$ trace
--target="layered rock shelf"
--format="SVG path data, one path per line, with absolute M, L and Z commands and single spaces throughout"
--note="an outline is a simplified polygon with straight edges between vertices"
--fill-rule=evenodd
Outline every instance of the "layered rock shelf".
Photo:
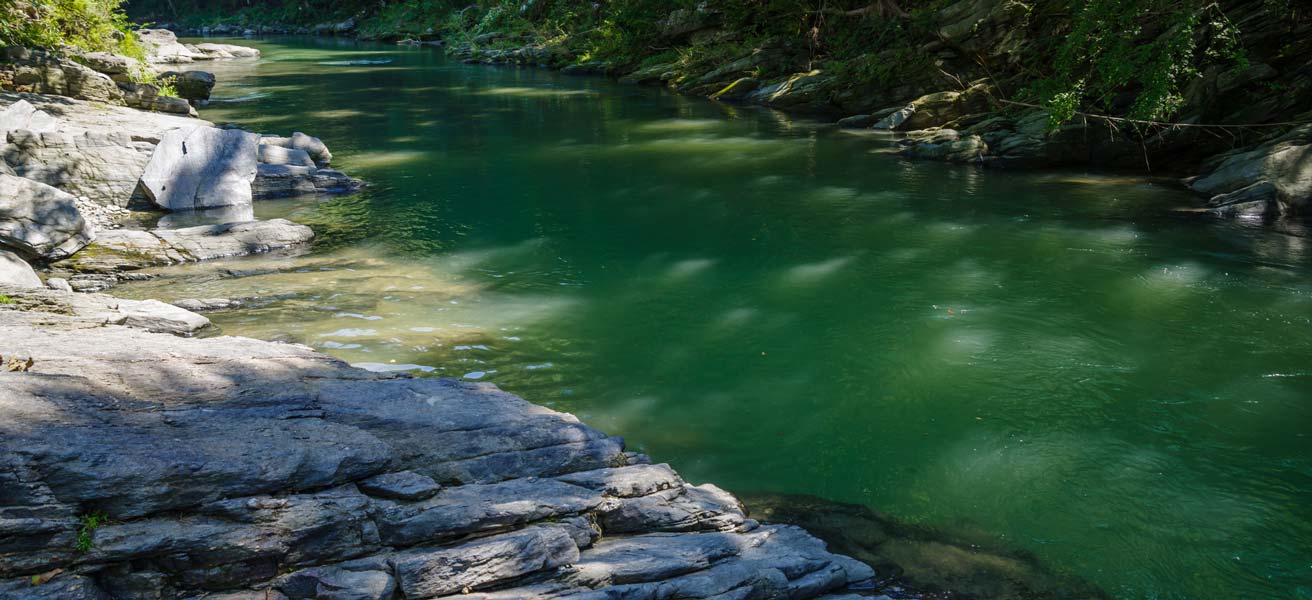
M 818 598 L 861 585 L 875 577 L 868 565 L 834 554 L 799 527 L 754 522 L 732 495 L 712 485 L 688 484 L 671 468 L 625 450 L 623 441 L 588 427 L 569 414 L 555 412 L 483 384 L 379 374 L 357 369 L 301 346 L 234 338 L 189 339 L 145 331 L 159 322 L 113 318 L 85 307 L 96 296 L 5 288 L 15 303 L 0 306 L 0 355 L 30 358 L 30 367 L 0 375 L 0 598 L 420 599 L 453 596 L 477 598 Z

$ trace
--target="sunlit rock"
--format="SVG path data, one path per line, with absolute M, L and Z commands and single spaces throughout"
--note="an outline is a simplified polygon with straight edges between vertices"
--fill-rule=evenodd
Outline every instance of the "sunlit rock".
M 142 191 L 148 199 L 161 208 L 168 210 L 190 210 L 214 207 L 248 205 L 252 198 L 251 184 L 256 175 L 258 135 L 239 130 L 208 127 L 178 128 L 167 132 L 156 146 L 141 178 Z

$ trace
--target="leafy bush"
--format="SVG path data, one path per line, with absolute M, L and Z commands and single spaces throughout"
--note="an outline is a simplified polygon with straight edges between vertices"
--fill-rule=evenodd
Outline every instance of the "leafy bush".
M 1031 89 L 1049 109 L 1054 126 L 1067 122 L 1081 109 L 1092 109 L 1142 120 L 1165 120 L 1176 114 L 1185 102 L 1180 89 L 1184 82 L 1199 75 L 1201 65 L 1209 63 L 1242 63 L 1236 27 L 1227 19 L 1216 3 L 1203 0 L 1070 0 L 1069 7 L 1072 15 L 1070 31 L 1056 47 L 1052 75 L 1038 80 Z
M 31 47 L 58 48 L 65 45 L 75 46 L 88 51 L 110 51 L 139 58 L 144 55 L 131 34 L 130 22 L 120 9 L 121 0 L 4 0 L 0 5 L 0 45 L 14 45 Z

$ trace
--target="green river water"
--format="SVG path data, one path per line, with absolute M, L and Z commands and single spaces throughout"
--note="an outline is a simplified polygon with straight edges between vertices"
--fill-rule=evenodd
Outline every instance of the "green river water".
M 711 481 L 736 493 L 804 494 L 874 508 L 901 521 L 1032 555 L 1042 566 L 1121 598 L 1312 598 L 1312 237 L 1292 226 L 1282 231 L 1180 213 L 1193 199 L 1169 182 L 1072 173 L 1019 173 L 899 160 L 884 137 L 840 131 L 820 121 L 542 70 L 469 66 L 444 58 L 439 50 L 293 38 L 249 41 L 265 52 L 262 61 L 207 64 L 221 79 L 205 118 L 270 133 L 308 132 L 328 142 L 338 167 L 372 184 L 352 197 L 268 201 L 256 207 L 259 217 L 286 216 L 314 226 L 321 237 L 310 254 L 172 268 L 160 279 L 116 288 L 124 296 L 247 298 L 245 309 L 211 314 L 224 333 L 301 341 L 353 363 L 488 381 L 617 435 L 696 482 Z

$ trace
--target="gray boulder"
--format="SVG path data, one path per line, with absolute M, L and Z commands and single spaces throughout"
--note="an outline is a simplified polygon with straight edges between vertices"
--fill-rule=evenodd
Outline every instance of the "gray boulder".
M 93 240 L 96 234 L 82 216 L 76 205 L 76 198 L 55 188 L 33 180 L 0 173 L 0 246 L 6 246 L 32 260 L 59 260 L 72 255 Z
M 259 152 L 258 157 L 260 163 L 272 165 L 285 165 L 309 167 L 316 167 L 315 162 L 305 150 L 280 146 L 264 142 L 265 138 L 263 138 L 258 148 Z
M 334 194 L 351 192 L 361 187 L 362 182 L 336 170 L 295 165 L 259 164 L 256 178 L 252 186 L 252 193 L 255 198 L 273 198 L 306 194 Z
M 117 301 L 117 309 L 123 316 L 123 324 L 159 333 L 166 333 L 178 335 L 191 335 L 211 325 L 209 319 L 188 310 L 156 300 L 127 300 L 121 299 Z
M 124 102 L 127 106 L 143 110 L 191 116 L 197 116 L 193 107 L 185 99 L 171 96 L 162 95 L 159 87 L 153 84 L 136 82 L 125 85 Z
M 89 250 L 60 263 L 61 267 L 80 274 L 69 279 L 74 289 L 98 291 L 113 285 L 120 277 L 129 277 L 128 272 L 149 267 L 238 256 L 298 248 L 313 240 L 314 234 L 310 228 L 282 219 L 264 221 L 243 222 L 170 229 L 158 229 L 147 231 L 122 229 L 103 232 Z
M 989 152 L 989 148 L 980 135 L 963 135 L 954 129 L 935 129 L 912 133 L 913 137 L 903 141 L 900 153 L 905 157 L 953 162 L 981 162 Z
M 195 70 L 190 70 L 181 72 L 171 71 L 161 73 L 159 77 L 161 81 L 171 84 L 177 91 L 179 97 L 195 103 L 209 99 L 216 82 L 215 76 L 210 72 Z
M 390 572 L 392 568 L 385 559 L 371 557 L 330 566 L 316 567 L 296 571 L 279 579 L 274 586 L 290 600 L 315 600 L 326 598 L 345 600 L 392 600 L 396 590 L 396 583 Z
M 598 523 L 604 532 L 611 534 L 647 531 L 726 531 L 750 525 L 743 507 L 731 494 L 711 484 L 696 486 L 685 484 L 680 487 L 631 498 L 609 499 L 597 509 Z
M 667 466 L 636 464 L 618 441 L 563 415 L 485 385 L 367 373 L 301 346 L 230 337 L 188 339 L 106 324 L 77 304 L 96 295 L 18 289 L 15 306 L 0 312 L 0 334 L 8 354 L 33 357 L 36 367 L 28 373 L 0 372 L 0 508 L 6 535 L 0 536 L 0 590 L 33 598 L 202 598 L 227 600 L 468 596 L 469 600 L 552 598 L 659 600 L 675 598 L 820 598 L 874 577 L 868 566 L 832 553 L 800 528 L 743 521 L 736 500 L 711 486 L 689 487 Z M 87 534 L 83 550 L 77 552 L 80 520 L 92 508 L 112 519 Z M 637 530 L 600 536 L 594 521 L 609 524 L 620 511 Z M 17 582 L 56 569 L 64 572 L 26 596 Z M 439 479 L 446 485 L 427 498 L 411 501 L 413 484 L 430 489 Z M 645 527 L 678 527 L 682 533 L 653 533 Z
M 228 130 L 202 126 L 188 129 L 181 128 L 167 132 L 156 146 L 141 178 L 141 188 L 145 196 L 158 206 L 167 210 L 189 210 L 212 207 L 249 205 L 251 201 L 251 185 L 256 173 L 256 150 L 260 136 L 239 130 Z
M 182 126 L 193 126 L 204 123 L 184 117 L 136 110 L 123 106 L 99 105 L 56 96 L 29 95 L 25 97 L 0 91 L 0 105 L 18 106 L 14 114 L 28 106 L 38 109 L 33 119 L 58 115 L 53 125 L 33 131 L 36 120 L 29 121 L 27 129 L 12 129 L 0 135 L 0 162 L 12 168 L 14 174 L 39 181 L 101 205 L 127 206 L 157 142 L 165 131 Z
M 608 496 L 619 498 L 630 498 L 644 496 L 666 490 L 684 487 L 684 481 L 666 464 L 639 464 L 622 467 L 601 469 L 565 474 L 556 478 L 561 481 L 600 492 Z
M 205 298 L 203 299 L 186 299 L 173 302 L 173 305 L 193 312 L 203 312 L 224 310 L 238 307 L 243 304 L 239 301 L 223 298 Z
M 71 293 L 74 291 L 67 279 L 56 277 L 51 277 L 46 279 L 46 287 L 53 290 Z
M 585 489 L 555 481 L 524 478 L 494 484 L 453 486 L 445 488 L 430 499 L 418 503 L 376 502 L 378 513 L 377 522 L 383 543 L 395 546 L 406 546 L 453 539 L 470 534 L 500 530 L 550 518 L 559 518 L 583 513 L 599 505 L 602 500 L 600 494 Z
M 0 286 L 10 286 L 24 288 L 38 288 L 43 285 L 39 277 L 28 263 L 16 255 L 0 247 Z
M 1225 215 L 1263 214 L 1272 215 L 1306 212 L 1312 205 L 1312 125 L 1303 125 L 1277 138 L 1248 150 L 1223 156 L 1213 160 L 1214 166 L 1203 176 L 1188 183 L 1195 192 L 1209 197 L 1208 205 L 1214 213 Z
M 261 144 L 276 146 L 291 149 L 305 151 L 318 166 L 323 167 L 329 165 L 333 156 L 321 139 L 299 132 L 294 132 L 291 137 L 265 136 L 260 139 Z

